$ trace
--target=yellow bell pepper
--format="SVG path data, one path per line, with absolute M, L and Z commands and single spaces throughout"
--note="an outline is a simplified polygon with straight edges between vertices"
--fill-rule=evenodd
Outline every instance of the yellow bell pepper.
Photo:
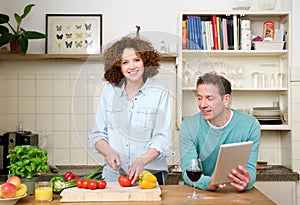
M 139 176 L 139 180 L 138 185 L 139 183 L 140 188 L 145 189 L 151 189 L 155 187 L 157 182 L 157 179 L 155 175 L 154 175 L 150 172 L 146 170 L 143 170 Z

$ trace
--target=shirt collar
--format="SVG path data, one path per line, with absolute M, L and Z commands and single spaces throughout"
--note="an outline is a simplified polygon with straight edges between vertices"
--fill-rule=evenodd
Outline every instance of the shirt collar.
M 139 91 L 139 93 L 143 94 L 144 96 L 145 94 L 145 90 L 147 87 L 151 87 L 153 80 L 152 78 L 147 78 L 146 81 L 142 87 Z M 126 96 L 125 87 L 125 81 L 124 81 L 121 86 L 122 87 L 117 87 L 116 91 L 120 97 Z

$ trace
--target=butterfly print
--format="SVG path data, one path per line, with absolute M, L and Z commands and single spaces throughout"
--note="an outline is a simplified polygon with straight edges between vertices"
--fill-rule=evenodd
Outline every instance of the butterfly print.
M 92 33 L 90 32 L 86 32 L 86 37 L 91 37 L 92 35 Z
M 82 25 L 75 25 L 76 29 L 79 29 L 77 30 L 81 29 Z
M 86 24 L 85 22 L 85 26 L 86 30 L 91 30 L 91 28 L 92 24 L 90 23 L 91 24 Z
M 66 38 L 72 38 L 72 33 L 66 33 Z
M 61 43 L 57 43 L 57 49 L 60 50 L 61 50 L 62 46 L 62 44 Z
M 91 41 L 85 40 L 86 45 L 86 49 L 87 47 L 91 47 L 93 42 L 93 40 L 91 40 Z
M 82 33 L 75 33 L 77 39 L 81 39 L 82 37 Z
M 58 33 L 56 36 L 58 40 L 63 39 L 63 34 L 59 35 Z
M 61 31 L 62 29 L 62 25 L 56 25 L 56 29 L 57 31 Z
M 82 41 L 75 41 L 75 45 L 77 49 L 78 47 L 81 48 L 82 46 Z
M 66 48 L 71 48 L 72 46 L 72 41 L 68 42 L 66 40 L 65 45 L 66 43 Z

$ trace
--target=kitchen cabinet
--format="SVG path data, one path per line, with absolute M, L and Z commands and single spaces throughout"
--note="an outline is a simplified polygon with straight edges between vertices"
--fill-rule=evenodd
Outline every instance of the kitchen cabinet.
M 254 186 L 268 197 L 277 204 L 280 205 L 296 205 L 296 182 L 292 181 L 274 181 L 270 182 L 266 181 L 263 181 L 259 182 L 255 182 Z

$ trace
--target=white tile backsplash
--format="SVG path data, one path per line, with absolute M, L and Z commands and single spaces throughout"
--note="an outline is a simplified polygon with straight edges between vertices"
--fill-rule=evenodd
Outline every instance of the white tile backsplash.
M 42 113 L 40 114 L 46 113 L 50 114 L 53 113 L 53 97 L 36 97 L 36 113 Z
M 89 130 L 88 127 L 88 121 L 87 119 L 88 115 L 86 114 L 80 114 L 72 113 L 71 124 L 71 130 L 74 131 L 85 131 Z
M 72 113 L 87 113 L 88 107 L 88 98 L 86 97 L 79 97 L 76 96 L 72 97 Z
M 71 114 L 69 113 L 67 114 L 54 114 L 53 117 L 53 129 L 57 131 L 70 131 L 70 122 Z
M 63 114 L 69 114 L 71 111 L 71 97 L 53 97 L 53 111 L 54 113 Z
M 35 97 L 19 97 L 18 106 L 18 112 L 22 114 L 27 113 L 35 113 Z
M 16 97 L 3 97 L 3 99 L 1 101 L 3 104 L 2 108 L 4 108 L 6 109 L 3 109 L 3 113 L 17 113 L 18 111 L 18 98 Z
M 52 98 L 53 94 L 53 80 L 51 79 L 43 79 L 42 77 L 36 80 L 36 96 L 40 96 L 38 97 L 45 96 L 51 96 Z
M 39 131 L 48 131 L 53 130 L 53 114 L 42 114 L 36 113 L 36 130 Z
M 85 131 L 73 131 L 72 130 L 70 139 L 71 143 L 70 142 L 71 146 L 71 149 L 75 149 L 73 148 L 80 149 L 88 149 L 88 133 Z
M 70 155 L 71 160 L 71 164 L 74 165 L 78 165 L 87 164 L 88 159 L 87 155 L 88 157 L 87 150 L 85 149 L 71 149 L 71 157 Z
M 35 132 L 36 128 L 35 122 L 36 120 L 36 115 L 34 114 L 19 114 L 18 119 L 19 120 L 15 123 L 17 127 L 17 122 L 21 121 L 23 122 L 24 130 L 29 131 Z
M 19 80 L 18 83 L 18 95 L 21 96 L 28 96 L 32 97 L 35 96 L 35 80 Z
M 61 149 L 70 149 L 71 145 L 71 141 L 70 132 L 66 131 L 65 132 L 61 131 L 55 131 L 53 134 L 53 144 L 54 148 Z
M 71 96 L 70 81 L 65 79 L 54 79 L 53 82 L 53 95 L 56 96 L 62 96 L 66 97 L 67 96 Z M 57 77 L 60 75 L 55 75 L 55 77 Z
M 10 79 L 11 75 L 6 75 L 4 76 L 3 85 L 4 86 L 3 93 L 4 91 L 3 95 L 4 97 L 9 96 L 18 96 L 18 80 L 14 78 L 12 79 Z M 9 78 L 6 78 L 7 77 Z
M 55 165 L 71 165 L 70 157 L 71 157 L 70 149 L 55 149 L 57 148 L 53 149 L 53 161 Z

